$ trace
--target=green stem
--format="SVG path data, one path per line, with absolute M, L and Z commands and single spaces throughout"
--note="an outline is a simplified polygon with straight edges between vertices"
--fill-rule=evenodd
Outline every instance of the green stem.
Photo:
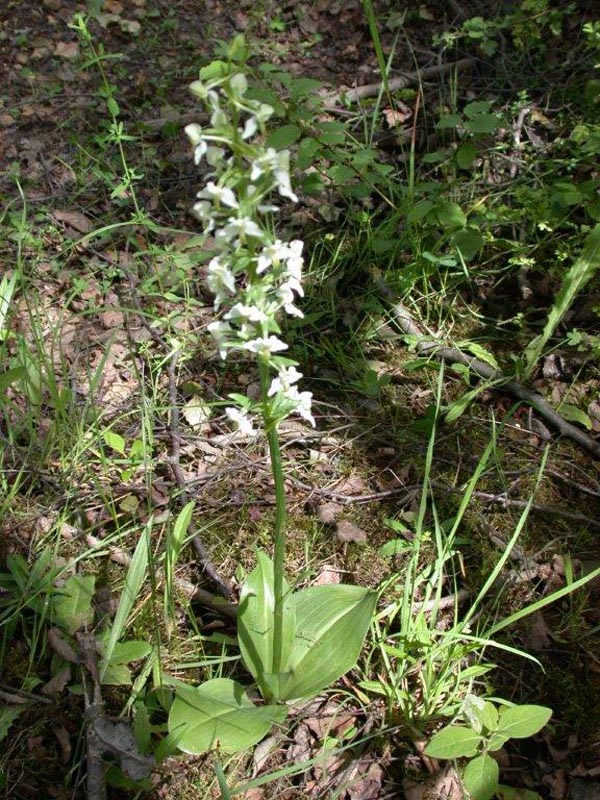
M 274 552 L 273 559 L 274 583 L 273 655 L 272 673 L 281 673 L 282 665 L 283 607 L 284 598 L 283 589 L 284 576 L 286 507 L 284 479 L 279 438 L 276 424 L 271 415 L 270 409 L 271 403 L 268 393 L 271 377 L 268 364 L 264 359 L 258 359 L 264 421 L 268 440 L 272 473 L 274 481 L 276 502 L 276 512 L 274 528 Z

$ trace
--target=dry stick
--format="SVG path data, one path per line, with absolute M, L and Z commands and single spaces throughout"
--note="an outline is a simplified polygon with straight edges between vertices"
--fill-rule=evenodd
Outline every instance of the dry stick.
M 237 619 L 237 610 L 236 606 L 184 579 L 174 576 L 173 582 L 177 589 L 190 599 L 210 608 L 222 616 L 232 620 Z M 86 543 L 92 549 L 98 551 L 106 548 L 112 561 L 128 568 L 131 561 L 131 555 L 121 548 L 114 545 L 107 544 L 91 534 L 86 534 Z
M 446 360 L 465 365 L 477 375 L 486 380 L 493 381 L 496 387 L 507 391 L 532 407 L 551 425 L 562 435 L 573 440 L 596 458 L 600 460 L 600 444 L 576 427 L 565 420 L 545 399 L 542 395 L 527 389 L 516 381 L 505 377 L 500 371 L 454 347 L 445 346 L 435 339 L 425 339 L 422 331 L 404 304 L 396 303 L 392 305 L 393 320 L 404 333 L 418 337 L 416 348 L 419 355 L 431 355 L 440 360 Z
M 387 87 L 389 91 L 397 91 L 405 88 L 410 85 L 445 73 L 452 70 L 463 70 L 471 66 L 476 62 L 473 58 L 464 58 L 459 61 L 427 67 L 417 72 L 407 73 L 388 80 Z M 381 91 L 382 81 L 365 85 L 342 92 L 330 93 L 324 96 L 324 105 L 326 109 L 331 109 L 340 103 L 343 99 L 348 102 L 355 102 L 363 98 L 375 96 Z
M 171 452 L 168 462 L 180 491 L 180 502 L 183 507 L 190 496 L 186 488 L 186 480 L 179 463 L 180 454 L 179 411 L 177 403 L 177 389 L 176 372 L 180 351 L 175 351 L 171 357 L 168 372 L 170 415 L 169 423 L 171 443 Z M 194 530 L 192 541 L 202 565 L 204 571 L 227 600 L 232 598 L 231 588 L 225 583 L 218 573 L 203 542 L 191 523 L 190 527 Z

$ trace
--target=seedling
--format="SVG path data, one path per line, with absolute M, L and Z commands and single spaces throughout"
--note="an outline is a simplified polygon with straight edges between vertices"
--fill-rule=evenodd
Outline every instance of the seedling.
M 434 735 L 425 749 L 425 755 L 440 759 L 470 759 L 460 773 L 464 787 L 473 800 L 490 800 L 499 789 L 499 765 L 490 753 L 500 750 L 509 739 L 529 738 L 544 727 L 552 715 L 552 710 L 544 706 L 530 705 L 499 706 L 488 700 L 471 694 L 466 697 L 462 711 L 467 724 L 450 724 Z

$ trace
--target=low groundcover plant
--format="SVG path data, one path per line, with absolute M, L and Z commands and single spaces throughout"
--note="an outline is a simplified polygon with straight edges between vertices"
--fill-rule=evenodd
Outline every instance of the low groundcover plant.
M 195 688 L 176 681 L 176 696 L 169 715 L 169 730 L 180 749 L 197 754 L 216 747 L 230 753 L 253 745 L 288 714 L 284 702 L 312 697 L 348 671 L 356 661 L 375 608 L 377 593 L 361 587 L 345 585 L 316 586 L 293 591 L 284 576 L 286 505 L 278 425 L 291 414 L 297 414 L 314 426 L 310 392 L 300 390 L 298 364 L 283 354 L 289 347 L 281 338 L 280 320 L 284 315 L 303 316 L 296 304 L 302 296 L 303 241 L 283 241 L 274 235 L 272 221 L 279 208 L 274 202 L 276 196 L 290 202 L 298 201 L 290 185 L 290 152 L 262 145 L 266 123 L 274 112 L 270 105 L 248 98 L 248 83 L 238 57 L 244 50 L 243 40 L 237 38 L 230 48 L 230 62 L 217 61 L 200 71 L 200 79 L 191 85 L 192 92 L 202 101 L 210 117 L 209 126 L 187 125 L 186 132 L 193 145 L 196 164 L 208 167 L 206 183 L 198 193 L 193 212 L 213 239 L 215 253 L 208 265 L 207 281 L 220 317 L 209 326 L 223 360 L 235 351 L 255 356 L 262 390 L 258 402 L 234 393 L 226 413 L 232 424 L 250 436 L 258 434 L 261 425 L 266 433 L 276 494 L 273 559 L 259 550 L 256 565 L 241 588 L 238 618 L 238 641 L 244 663 L 268 705 L 254 705 L 241 684 L 226 678 L 213 679 Z

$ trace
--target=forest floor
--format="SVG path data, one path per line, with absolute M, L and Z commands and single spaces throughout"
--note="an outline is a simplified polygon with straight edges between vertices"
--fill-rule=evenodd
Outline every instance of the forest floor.
M 182 497 L 193 499 L 196 531 L 221 579 L 235 591 L 240 569 L 252 568 L 255 544 L 268 546 L 274 500 L 264 445 L 229 433 L 219 402 L 231 392 L 250 393 L 257 378 L 245 362 L 222 363 L 205 330 L 215 315 L 201 275 L 206 253 L 190 209 L 201 182 L 182 128 L 199 116 L 188 86 L 236 33 L 244 33 L 253 52 L 251 64 L 322 82 L 318 93 L 331 101 L 314 125 L 356 119 L 354 154 L 363 135 L 387 169 L 369 197 L 345 197 L 331 180 L 320 193 L 304 192 L 281 226 L 291 237 L 304 239 L 308 270 L 304 319 L 289 326 L 288 337 L 315 401 L 316 429 L 291 421 L 282 429 L 289 509 L 289 574 L 314 583 L 349 581 L 374 588 L 403 569 L 402 547 L 390 557 L 390 540 L 411 542 L 411 528 L 426 493 L 431 531 L 446 530 L 459 515 L 460 567 L 442 591 L 455 599 L 438 624 L 447 626 L 478 593 L 520 524 L 524 528 L 482 609 L 487 619 L 506 617 L 597 569 L 600 516 L 600 373 L 597 360 L 566 346 L 555 349 L 526 380 L 523 404 L 507 387 L 452 368 L 452 358 L 425 364 L 380 284 L 386 281 L 420 330 L 489 364 L 491 352 L 510 378 L 511 359 L 539 333 L 560 284 L 560 275 L 539 265 L 561 247 L 535 244 L 539 266 L 526 276 L 501 243 L 525 235 L 526 213 L 495 239 L 497 251 L 484 262 L 445 262 L 432 234 L 421 250 L 437 270 L 415 278 L 414 238 L 387 192 L 391 180 L 408 185 L 422 158 L 444 147 L 431 121 L 435 109 L 491 100 L 515 122 L 521 87 L 538 111 L 537 122 L 523 127 L 539 162 L 555 140 L 568 137 L 568 80 L 578 81 L 577 37 L 590 12 L 585 5 L 563 19 L 563 32 L 542 58 L 511 65 L 499 56 L 484 57 L 463 41 L 440 57 L 431 39 L 464 23 L 460 3 L 375 4 L 383 52 L 393 54 L 391 76 L 409 75 L 404 103 L 345 102 L 335 94 L 382 81 L 365 11 L 360 0 L 302 2 L 115 0 L 87 4 L 98 12 L 88 25 L 129 139 L 111 140 L 103 79 L 70 22 L 86 5 L 65 0 L 6 0 L 0 9 L 1 102 L 0 107 L 0 278 L 20 275 L 9 308 L 0 307 L 0 557 L 4 565 L 0 585 L 0 795 L 13 799 L 86 797 L 80 665 L 67 664 L 32 596 L 43 598 L 43 577 L 72 561 L 95 575 L 94 608 L 115 609 L 127 560 L 141 531 L 150 523 L 157 554 Z M 255 780 L 240 796 L 248 798 L 461 798 L 455 772 L 421 752 L 440 719 L 423 711 L 428 683 L 422 654 L 403 685 L 416 698 L 412 723 L 357 684 L 375 680 L 365 664 L 300 714 L 286 738 L 227 764 L 229 785 Z M 552 721 L 540 734 L 499 751 L 502 782 L 519 788 L 501 797 L 600 800 L 600 579 L 507 627 L 484 657 L 498 666 L 485 678 L 487 695 L 553 708 Z M 165 672 L 199 679 L 198 635 L 233 636 L 233 624 L 203 604 L 219 588 L 203 573 L 209 560 L 189 546 L 178 569 L 181 606 L 171 623 L 160 622 Z M 110 785 L 108 797 L 196 798 L 220 796 L 209 756 L 178 756 L 158 763 L 144 790 Z M 509 196 L 529 168 L 490 160 L 455 192 L 470 210 Z M 597 278 L 573 301 L 563 335 L 575 328 L 596 336 L 600 296 Z M 155 636 L 150 589 L 129 622 L 137 640 Z M 566 412 L 578 440 L 539 413 L 534 394 Z M 104 702 L 115 717 L 126 707 L 133 692 L 126 682 L 106 689 Z M 327 739 L 348 746 L 295 775 L 285 769 L 321 754 Z M 447 183 L 431 160 L 420 181 Z M 440 407 L 454 412 L 437 420 L 434 447 L 432 417 Z M 582 180 L 596 181 L 594 169 L 578 165 Z M 11 593 L 23 564 L 20 601 Z M 468 16 L 491 14 L 483 1 Z M 177 340 L 194 346 L 174 356 Z

